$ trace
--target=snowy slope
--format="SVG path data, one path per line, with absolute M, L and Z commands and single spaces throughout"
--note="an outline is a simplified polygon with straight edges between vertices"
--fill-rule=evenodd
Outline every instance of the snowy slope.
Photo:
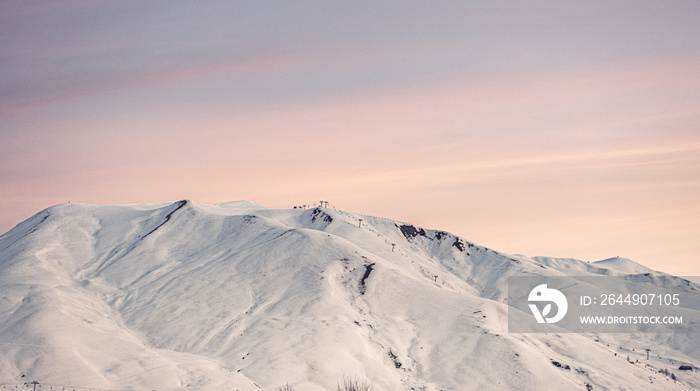
M 272 210 L 250 201 L 205 206 L 185 200 L 172 203 L 129 205 L 65 204 L 45 209 L 0 237 L 0 382 L 12 386 L 35 380 L 46 385 L 70 386 L 76 389 L 190 390 L 276 390 L 287 382 L 301 390 L 331 390 L 343 374 L 369 380 L 376 390 L 577 389 L 630 389 L 685 390 L 700 387 L 698 372 L 677 373 L 678 363 L 700 366 L 698 334 L 650 335 L 507 334 L 506 277 L 514 275 L 630 275 L 654 272 L 654 278 L 673 278 L 620 258 L 588 264 L 577 260 L 509 255 L 488 249 L 443 231 L 428 230 L 403 223 L 324 208 Z M 641 359 L 648 345 L 658 358 L 630 365 L 626 358 Z M 657 372 L 663 368 L 676 373 L 677 383 Z

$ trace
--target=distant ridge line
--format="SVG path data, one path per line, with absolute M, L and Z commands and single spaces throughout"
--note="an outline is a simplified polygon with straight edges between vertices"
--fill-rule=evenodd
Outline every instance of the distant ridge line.
M 360 216 L 373 218 L 385 220 L 403 224 L 408 225 L 413 225 L 413 224 L 401 221 L 394 219 L 377 216 L 370 215 L 359 213 L 344 210 L 333 208 L 333 209 L 337 211 L 351 214 Z

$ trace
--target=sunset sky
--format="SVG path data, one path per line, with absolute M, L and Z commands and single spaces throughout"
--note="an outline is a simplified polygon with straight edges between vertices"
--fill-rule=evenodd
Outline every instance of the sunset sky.
M 223 1 L 201 2 L 149 1 L 5 1 L 0 2 L 0 233 L 44 208 L 64 202 L 127 203 L 191 200 L 204 204 L 249 199 L 275 209 L 327 200 L 339 209 L 391 218 L 451 232 L 475 242 L 508 253 L 579 258 L 588 262 L 623 255 L 649 267 L 678 275 L 700 276 L 700 1 L 445 1 L 435 2 Z

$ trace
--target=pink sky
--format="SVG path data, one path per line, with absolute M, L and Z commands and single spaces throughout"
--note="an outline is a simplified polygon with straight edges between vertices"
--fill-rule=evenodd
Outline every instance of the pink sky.
M 276 209 L 325 199 L 340 209 L 392 218 L 450 232 L 503 252 L 578 258 L 593 261 L 619 255 L 672 274 L 700 276 L 700 48 L 700 6 L 694 1 L 658 4 L 551 2 L 523 8 L 519 2 L 439 4 L 377 3 L 227 4 L 192 5 L 167 2 L 47 2 L 48 8 L 11 0 L 0 5 L 0 226 L 2 233 L 45 207 L 63 202 L 134 203 L 187 199 L 210 204 L 247 198 Z

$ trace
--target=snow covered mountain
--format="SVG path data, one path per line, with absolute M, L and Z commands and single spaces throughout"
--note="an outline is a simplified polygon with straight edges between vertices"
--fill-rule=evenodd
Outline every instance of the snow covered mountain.
M 45 209 L 0 237 L 0 384 L 12 388 L 38 380 L 41 386 L 81 390 L 276 390 L 288 382 L 298 391 L 332 390 L 343 375 L 365 380 L 377 390 L 619 390 L 684 390 L 700 388 L 700 372 L 678 370 L 679 365 L 700 366 L 700 338 L 697 333 L 667 334 L 508 334 L 507 329 L 507 277 L 517 275 L 664 275 L 622 258 L 590 263 L 575 260 L 503 254 L 445 232 L 425 229 L 399 222 L 325 208 L 274 210 L 246 201 L 207 206 L 183 200 L 173 203 L 129 205 L 64 204 Z M 644 348 L 652 348 L 651 359 L 647 361 Z M 671 371 L 676 380 L 661 371 Z

